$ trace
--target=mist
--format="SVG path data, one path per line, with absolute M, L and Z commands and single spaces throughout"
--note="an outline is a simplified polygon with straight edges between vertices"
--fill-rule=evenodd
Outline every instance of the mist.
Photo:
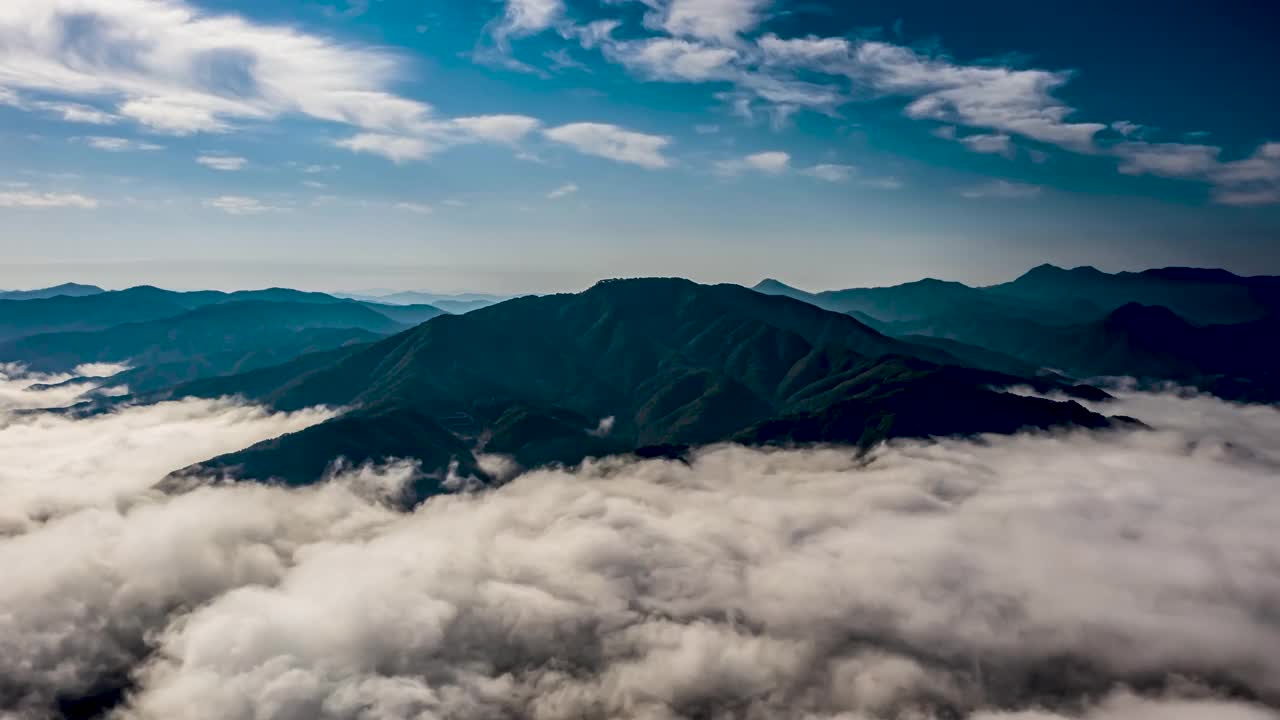
M 5 508 L 0 547 L 0 716 L 55 717 L 58 700 L 126 687 L 114 718 L 691 718 L 1256 719 L 1280 716 L 1280 542 L 1277 538 L 1280 412 L 1190 394 L 1129 392 L 1098 409 L 1137 416 L 1154 429 L 1062 432 L 884 445 L 865 455 L 844 447 L 768 450 L 719 445 L 696 452 L 686 461 L 610 458 L 520 474 L 503 487 L 434 498 L 408 513 L 392 501 L 419 470 L 409 463 L 336 470 L 326 482 L 306 488 L 212 482 L 175 495 L 152 489 L 167 471 L 329 417 L 326 409 L 281 415 L 230 400 L 163 403 L 88 417 L 8 411 L 0 428 L 0 507 Z

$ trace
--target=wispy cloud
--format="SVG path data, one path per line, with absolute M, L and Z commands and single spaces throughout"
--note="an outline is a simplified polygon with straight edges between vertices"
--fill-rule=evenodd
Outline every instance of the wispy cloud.
M 421 137 L 368 133 L 361 133 L 349 138 L 338 140 L 334 145 L 354 152 L 378 155 L 397 163 L 423 159 L 441 147 Z
M 722 176 L 731 177 L 748 172 L 756 172 L 768 175 L 782 175 L 791 169 L 791 155 L 781 151 L 768 151 L 747 155 L 743 157 L 718 162 L 716 166 L 716 172 Z
M 1258 147 L 1253 154 L 1237 160 L 1225 161 L 1221 160 L 1222 148 L 1215 146 L 1190 143 L 1153 143 L 1136 141 L 1117 144 L 1112 151 L 1120 159 L 1119 172 L 1132 175 L 1151 175 L 1168 178 L 1190 180 L 1206 183 L 1211 186 L 1213 200 L 1221 204 L 1246 207 L 1280 204 L 1280 142 L 1266 143 Z
M 148 142 L 116 137 L 95 136 L 82 139 L 89 146 L 98 150 L 109 152 L 156 151 L 163 149 L 163 146 Z
M 958 142 L 966 146 L 970 151 L 978 153 L 999 155 L 1009 159 L 1013 158 L 1016 152 L 1010 136 L 1005 134 L 977 134 L 959 138 Z
M 240 216 L 247 215 L 257 215 L 272 212 L 285 210 L 286 208 L 264 204 L 258 199 L 253 197 L 233 195 L 225 195 L 207 199 L 202 203 L 205 207 L 221 211 L 228 214 Z
M 574 183 L 567 183 L 553 190 L 547 194 L 547 199 L 560 199 L 576 193 L 579 189 L 578 185 Z
M 99 201 L 95 198 L 76 193 L 40 192 L 17 191 L 15 192 L 0 192 L 0 208 L 50 209 L 55 208 L 92 209 L 99 207 Z
M 414 202 L 397 202 L 392 207 L 397 210 L 422 215 L 431 214 L 434 209 L 430 206 L 425 204 Z
M 857 171 L 854 167 L 849 165 L 835 164 L 820 164 L 805 169 L 802 171 L 805 175 L 828 182 L 835 183 L 847 181 Z
M 670 138 L 627 130 L 616 125 L 601 123 L 573 123 L 544 130 L 545 136 L 552 141 L 569 146 L 581 153 L 604 158 L 649 169 L 659 169 L 669 167 L 673 162 L 662 153 L 671 143 Z
M 1037 197 L 1042 194 L 1043 188 L 1038 185 L 1021 183 L 1004 180 L 996 180 L 962 190 L 960 194 L 964 197 L 971 199 L 1025 199 Z
M 196 158 L 197 163 L 211 169 L 221 171 L 238 171 L 244 168 L 248 163 L 247 159 L 242 157 L 221 155 L 201 155 Z

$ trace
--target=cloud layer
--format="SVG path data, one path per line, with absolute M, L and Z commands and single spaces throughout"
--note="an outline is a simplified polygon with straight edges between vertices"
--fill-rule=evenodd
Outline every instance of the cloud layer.
M 34 443 L 61 461 L 38 475 L 67 492 L 100 481 L 116 493 L 86 493 L 74 508 L 16 525 L 0 540 L 0 559 L 8 578 L 0 593 L 0 704 L 34 717 L 54 698 L 126 683 L 133 687 L 116 717 L 481 718 L 904 718 L 1273 718 L 1280 699 L 1280 636 L 1276 480 L 1280 462 L 1264 443 L 1280 429 L 1280 412 L 1193 396 L 1129 394 L 1109 411 L 1143 413 L 1156 431 L 1055 434 L 891 445 L 864 457 L 842 448 L 764 451 L 724 446 L 701 451 L 688 462 L 611 460 L 525 474 L 499 490 L 438 498 L 405 515 L 382 502 L 415 473 L 408 465 L 348 470 L 313 488 L 212 485 L 171 497 L 143 489 L 172 461 L 176 434 L 228 445 L 316 417 L 277 418 L 228 403 L 133 408 L 98 419 L 32 419 L 49 433 Z M 0 482 L 6 508 L 27 486 L 18 463 Z

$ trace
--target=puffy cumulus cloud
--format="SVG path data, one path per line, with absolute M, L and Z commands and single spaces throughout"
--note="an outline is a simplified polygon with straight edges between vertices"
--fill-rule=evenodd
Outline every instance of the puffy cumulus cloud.
M 672 162 L 662 153 L 671 142 L 671 138 L 627 130 L 612 124 L 583 122 L 567 124 L 545 130 L 544 135 L 552 141 L 566 145 L 583 154 L 606 158 L 617 162 L 636 165 L 648 169 L 659 169 L 671 166 Z
M 968 717 L 974 720 L 1144 720 L 1148 718 L 1275 719 L 1280 697 L 1280 633 L 1273 612 L 1280 600 L 1274 459 L 1247 451 L 1249 441 L 1274 437 L 1280 412 L 1187 396 L 1126 393 L 1111 411 L 1143 411 L 1155 430 L 1058 433 L 887 445 L 862 456 L 850 449 L 768 450 L 716 446 L 681 461 L 610 459 L 523 474 L 499 489 L 437 498 L 406 514 L 386 505 L 415 471 L 407 465 L 337 471 L 328 483 L 301 489 L 240 484 L 206 486 L 172 497 L 145 490 L 69 512 L 0 539 L 7 581 L 0 592 L 0 700 L 5 709 L 35 715 L 53 699 L 127 683 L 132 689 L 114 718 L 221 717 L 836 718 Z M 79 487 L 91 476 L 79 467 L 49 481 Z

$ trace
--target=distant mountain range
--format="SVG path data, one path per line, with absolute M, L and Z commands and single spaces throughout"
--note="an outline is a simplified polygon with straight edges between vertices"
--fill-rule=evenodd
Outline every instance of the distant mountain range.
M 847 442 L 866 446 L 889 437 L 1004 432 L 1061 425 L 1104 426 L 1110 421 L 1075 404 L 1009 394 L 992 388 L 1024 383 L 1099 398 L 1106 394 L 1044 378 L 1022 378 L 967 366 L 943 350 L 887 337 L 848 316 L 731 285 L 706 286 L 675 279 L 605 281 L 582 294 L 521 298 L 460 316 L 444 316 L 376 344 L 329 353 L 320 363 L 306 356 L 290 364 L 173 388 L 162 397 L 240 395 L 284 410 L 322 404 L 355 408 L 337 420 L 200 464 L 201 470 L 302 483 L 318 478 L 338 447 L 353 462 L 399 457 L 417 457 L 430 472 L 455 463 L 460 471 L 481 476 L 477 452 L 506 453 L 526 467 L 612 453 L 671 454 L 686 446 L 717 442 L 780 443 Z M 440 472 L 419 487 L 419 497 L 437 491 Z
M 284 362 L 303 354 L 378 339 L 446 313 L 430 305 L 391 305 L 353 301 L 322 294 L 280 289 L 226 293 L 212 291 L 176 292 L 146 286 L 84 295 L 35 296 L 25 300 L 0 300 L 0 358 L 43 372 L 67 372 L 84 363 L 113 362 L 128 364 L 132 369 L 111 379 L 111 384 L 126 384 L 135 392 L 151 391 L 182 382 Z
M 99 294 L 106 291 L 98 286 L 67 283 L 56 286 L 32 290 L 18 291 L 0 291 L 0 300 L 22 300 L 43 299 L 61 296 L 71 296 L 75 297 Z
M 503 296 L 479 293 L 439 294 L 411 291 L 372 291 L 364 294 L 334 293 L 338 297 L 385 304 L 400 305 L 429 304 L 452 314 L 461 314 L 492 305 L 511 298 Z
M 1126 375 L 1149 380 L 1168 380 L 1196 386 L 1231 399 L 1265 402 L 1280 401 L 1280 375 L 1277 371 L 1277 312 L 1280 308 L 1280 277 L 1243 277 L 1219 270 L 1171 268 L 1108 275 L 1093 268 L 1062 269 L 1045 264 L 1008 283 L 979 289 L 931 279 L 892 287 L 807 293 L 769 279 L 756 286 L 757 291 L 801 299 L 827 309 L 847 313 L 889 335 L 945 349 L 956 342 L 1039 368 L 1050 368 L 1075 376 Z
M 486 479 L 482 455 L 505 454 L 527 467 L 617 453 L 677 456 L 690 446 L 721 442 L 786 445 L 829 442 L 868 446 L 888 438 L 1002 433 L 1060 426 L 1100 427 L 1130 420 L 1103 417 L 1070 400 L 1056 401 L 1007 392 L 1014 385 L 1081 399 L 1104 400 L 1107 394 L 1080 381 L 1107 374 L 1190 384 L 1229 399 L 1279 402 L 1280 279 L 1180 268 L 1117 274 L 1042 266 L 1009 283 L 982 288 L 931 279 L 897 286 L 809 293 L 770 279 L 751 290 L 735 285 L 706 286 L 679 279 L 607 280 L 582 293 L 519 298 L 455 297 L 486 306 L 453 315 L 432 304 L 395 304 L 427 296 L 397 293 L 373 301 L 277 288 L 246 292 L 173 292 L 152 287 L 0 300 L 0 362 L 21 362 L 36 370 L 66 373 L 83 363 L 124 362 L 133 367 L 108 382 L 130 386 L 130 398 L 95 400 L 86 410 L 112 403 L 236 395 L 286 411 L 321 404 L 348 409 L 330 422 L 203 462 L 197 468 L 230 476 L 312 483 L 338 455 L 354 462 L 416 457 L 426 473 L 416 488 L 416 499 L 440 492 L 448 471 Z

